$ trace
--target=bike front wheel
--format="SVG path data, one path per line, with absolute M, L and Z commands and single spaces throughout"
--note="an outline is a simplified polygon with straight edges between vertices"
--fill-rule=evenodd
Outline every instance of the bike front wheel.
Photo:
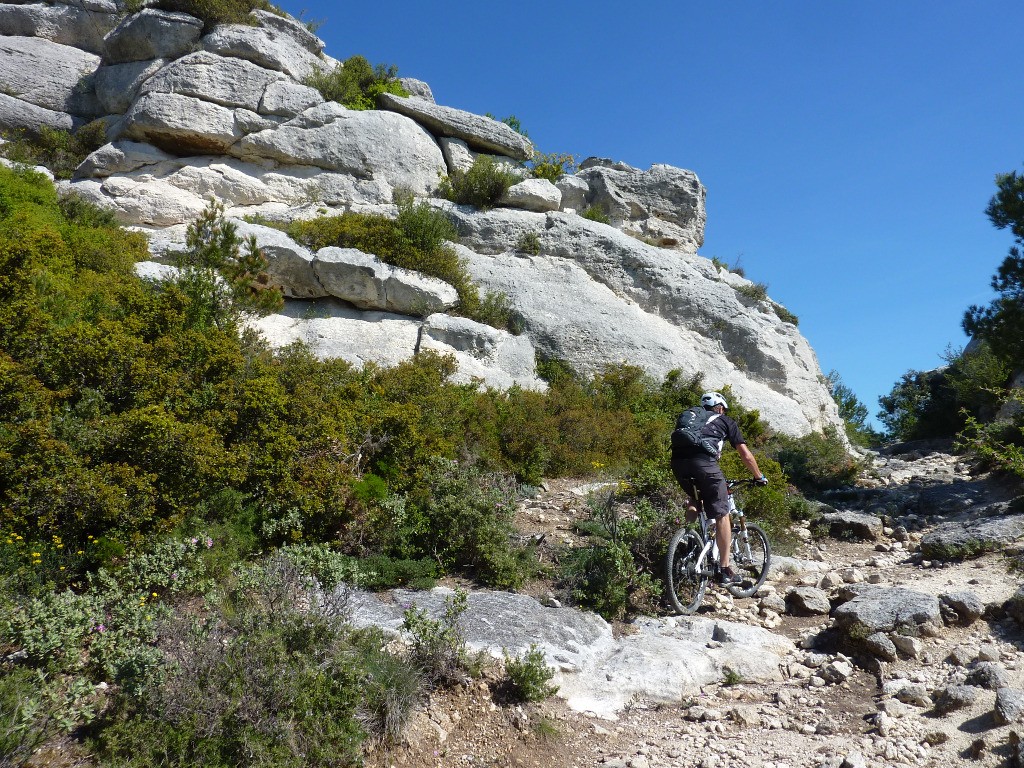
M 698 533 L 683 528 L 676 532 L 670 543 L 666 559 L 666 574 L 667 596 L 670 603 L 677 612 L 683 614 L 693 614 L 701 604 L 707 585 L 707 576 L 700 573 L 698 563 L 704 544 Z
M 742 580 L 739 584 L 727 586 L 728 591 L 734 596 L 743 598 L 752 596 L 766 580 L 770 568 L 771 550 L 767 536 L 758 525 L 746 523 L 745 531 L 734 525 L 732 532 L 731 565 Z

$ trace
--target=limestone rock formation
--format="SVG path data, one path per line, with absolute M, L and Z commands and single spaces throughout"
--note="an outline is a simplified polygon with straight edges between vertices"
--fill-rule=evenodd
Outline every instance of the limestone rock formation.
M 261 11 L 251 13 L 251 24 L 208 24 L 187 14 L 147 8 L 132 14 L 114 0 L 0 4 L 0 129 L 75 128 L 101 118 L 109 142 L 87 158 L 63 187 L 111 209 L 122 223 L 148 231 L 155 256 L 182 241 L 182 228 L 216 198 L 237 221 L 251 215 L 284 221 L 355 210 L 394 215 L 393 194 L 400 189 L 429 200 L 446 172 L 467 169 L 483 153 L 522 177 L 495 210 L 483 212 L 437 202 L 459 225 L 458 252 L 482 292 L 504 292 L 525 332 L 518 336 L 438 313 L 453 304 L 451 288 L 397 273 L 368 255 L 313 254 L 263 228 L 254 231 L 271 262 L 270 273 L 290 299 L 285 311 L 258 323 L 276 345 L 303 339 L 319 354 L 390 365 L 430 348 L 455 355 L 463 381 L 544 388 L 535 371 L 535 355 L 563 360 L 584 375 L 610 364 L 631 363 L 659 378 L 675 368 L 714 387 L 726 386 L 782 432 L 798 435 L 842 424 L 809 344 L 771 301 L 749 298 L 748 281 L 720 271 L 696 253 L 703 241 L 705 190 L 694 172 L 659 164 L 645 170 L 594 157 L 555 183 L 529 177 L 530 141 L 504 123 L 436 102 L 429 84 L 408 77 L 402 80 L 410 98 L 382 94 L 377 110 L 355 111 L 329 101 L 302 81 L 310 74 L 339 66 L 316 36 L 295 19 Z M 607 214 L 610 226 L 577 215 L 592 206 Z M 521 243 L 540 243 L 540 254 L 523 254 Z

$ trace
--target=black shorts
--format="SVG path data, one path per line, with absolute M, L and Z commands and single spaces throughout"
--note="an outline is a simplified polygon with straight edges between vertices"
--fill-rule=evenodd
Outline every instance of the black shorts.
M 699 495 L 704 507 L 705 515 L 710 519 L 716 519 L 729 514 L 728 489 L 723 473 L 717 463 L 699 457 L 693 458 L 673 458 L 671 464 L 674 475 L 682 488 L 692 499 L 696 498 L 695 490 L 699 491 Z

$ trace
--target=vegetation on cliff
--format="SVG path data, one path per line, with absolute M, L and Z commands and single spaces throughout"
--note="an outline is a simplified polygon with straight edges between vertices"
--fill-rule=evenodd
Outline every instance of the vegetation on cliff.
M 408 616 L 407 629 L 424 655 L 393 656 L 378 635 L 349 628 L 336 585 L 428 587 L 441 574 L 457 574 L 496 588 L 517 588 L 541 567 L 513 534 L 512 516 L 523 485 L 560 475 L 622 477 L 621 493 L 643 512 L 613 543 L 598 535 L 576 570 L 563 575 L 581 600 L 611 616 L 656 609 L 658 533 L 677 515 L 678 495 L 667 469 L 667 434 L 677 412 L 697 400 L 702 382 L 675 374 L 658 383 L 635 367 L 620 364 L 584 380 L 554 360 L 540 365 L 550 390 L 501 392 L 452 383 L 454 360 L 426 353 L 391 369 L 318 360 L 300 345 L 273 353 L 241 323 L 246 313 L 272 308 L 279 299 L 261 280 L 261 254 L 226 228 L 215 206 L 191 226 L 180 279 L 152 283 L 135 277 L 133 263 L 148 256 L 145 238 L 115 226 L 110 216 L 78 198 L 60 198 L 45 176 L 0 167 L 0 657 L 0 756 L 17 765 L 41 742 L 65 734 L 105 764 L 320 765 L 356 762 L 363 738 L 392 738 L 425 686 L 475 669 L 452 628 L 422 616 Z M 767 524 L 782 525 L 800 502 L 786 491 L 786 475 L 809 488 L 842 482 L 855 468 L 832 439 L 774 437 L 753 409 L 733 408 L 773 485 L 750 493 L 747 510 Z M 545 670 L 528 657 L 511 668 L 526 698 L 546 692 Z

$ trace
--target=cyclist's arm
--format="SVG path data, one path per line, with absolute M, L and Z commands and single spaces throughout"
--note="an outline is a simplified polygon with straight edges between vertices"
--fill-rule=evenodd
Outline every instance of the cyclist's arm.
M 741 459 L 756 479 L 760 479 L 763 475 L 759 468 L 755 457 L 744 442 L 735 446 L 738 453 Z

